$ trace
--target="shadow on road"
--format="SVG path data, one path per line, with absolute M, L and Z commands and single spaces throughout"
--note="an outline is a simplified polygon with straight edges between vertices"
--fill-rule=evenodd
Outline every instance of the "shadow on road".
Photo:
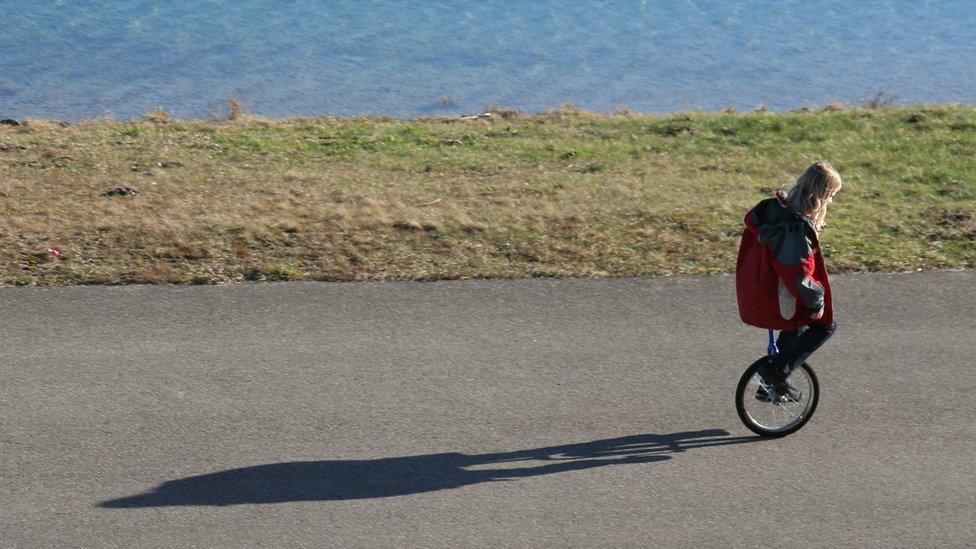
M 485 482 L 506 480 L 613 465 L 647 463 L 670 459 L 671 455 L 690 449 L 760 441 L 760 437 L 729 437 L 728 431 L 713 429 L 660 435 L 644 434 L 573 444 L 509 452 L 473 455 L 446 453 L 374 459 L 285 462 L 234 469 L 165 482 L 151 492 L 102 502 L 99 506 L 107 508 L 131 508 L 169 506 L 259 504 L 301 501 L 345 500 L 396 496 L 447 489 Z

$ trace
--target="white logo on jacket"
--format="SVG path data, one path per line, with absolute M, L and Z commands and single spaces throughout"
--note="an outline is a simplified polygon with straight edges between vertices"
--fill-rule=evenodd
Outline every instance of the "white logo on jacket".
M 784 319 L 788 320 L 792 319 L 796 311 L 797 300 L 788 290 L 783 281 L 779 279 L 778 284 L 778 299 L 780 315 Z

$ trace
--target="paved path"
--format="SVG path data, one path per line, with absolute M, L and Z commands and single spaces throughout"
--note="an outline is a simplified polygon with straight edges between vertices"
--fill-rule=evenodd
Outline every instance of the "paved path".
M 0 288 L 0 546 L 583 546 L 971 546 L 976 544 L 976 389 L 972 347 L 976 337 L 976 272 L 835 277 L 839 333 L 814 359 L 824 391 L 817 415 L 800 433 L 780 441 L 759 441 L 738 423 L 730 393 L 743 367 L 765 350 L 765 333 L 738 324 L 731 277 L 338 284 L 294 283 L 201 287 Z

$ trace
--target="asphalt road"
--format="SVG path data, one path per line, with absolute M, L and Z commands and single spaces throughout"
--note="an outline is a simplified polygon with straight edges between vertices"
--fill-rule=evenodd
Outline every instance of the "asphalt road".
M 0 546 L 368 546 L 976 546 L 976 404 L 972 349 L 976 334 L 976 271 L 834 277 L 839 332 L 812 360 L 822 383 L 821 405 L 811 422 L 797 434 L 775 442 L 753 438 L 736 417 L 731 396 L 740 372 L 765 349 L 765 333 L 737 322 L 732 277 L 336 284 L 320 283 L 251 284 L 215 287 L 0 288 Z

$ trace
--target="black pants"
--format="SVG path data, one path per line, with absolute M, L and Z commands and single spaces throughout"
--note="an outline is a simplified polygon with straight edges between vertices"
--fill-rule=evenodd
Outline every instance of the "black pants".
M 781 331 L 777 339 L 777 346 L 780 352 L 771 358 L 770 363 L 772 368 L 771 373 L 774 378 L 784 379 L 835 333 L 837 326 L 835 321 L 829 326 L 818 324 L 813 324 L 799 327 L 791 331 L 786 330 Z

